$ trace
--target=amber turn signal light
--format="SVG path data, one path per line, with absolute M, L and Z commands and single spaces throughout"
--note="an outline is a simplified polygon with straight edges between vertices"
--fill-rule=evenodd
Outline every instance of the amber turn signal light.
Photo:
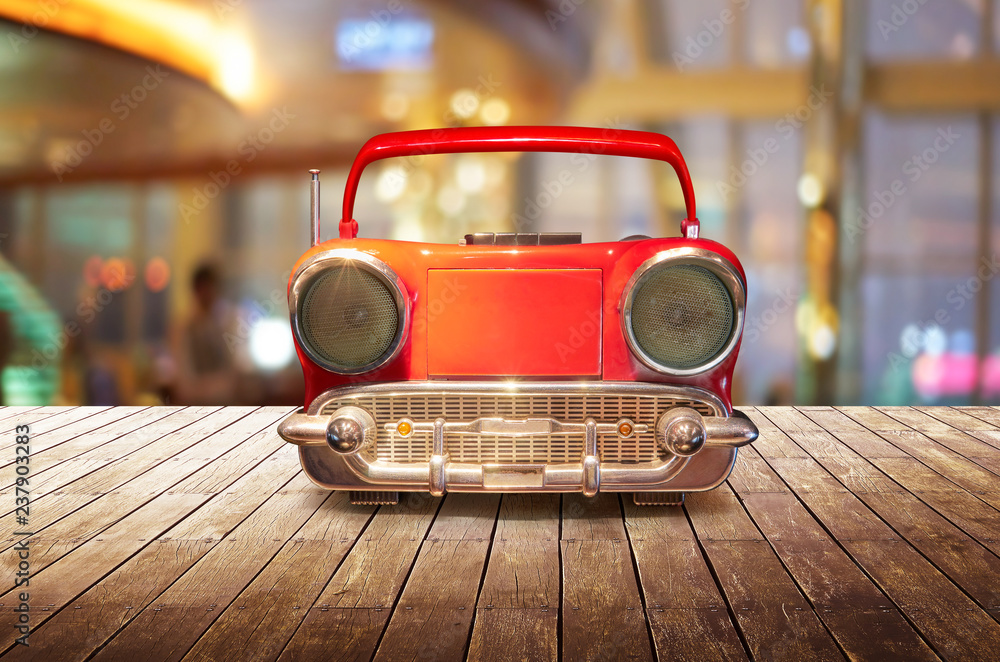
M 413 429 L 412 425 L 408 420 L 403 420 L 398 422 L 396 430 L 399 435 L 403 437 L 408 437 L 412 433 Z

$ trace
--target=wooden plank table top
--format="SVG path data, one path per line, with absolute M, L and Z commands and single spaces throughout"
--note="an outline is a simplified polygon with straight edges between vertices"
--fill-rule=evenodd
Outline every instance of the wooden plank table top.
M 217 407 L 105 408 L 0 407 L 0 558 L 5 580 L 0 589 L 0 659 L 7 660 L 698 660 L 1000 660 L 1000 407 L 762 407 L 745 409 L 761 430 L 760 440 L 741 451 L 730 479 L 713 492 L 690 494 L 682 507 L 634 506 L 629 494 L 567 495 L 408 494 L 398 506 L 352 506 L 345 495 L 315 487 L 299 469 L 297 453 L 277 437 L 276 425 L 289 408 Z M 23 424 L 31 430 L 30 514 L 25 524 L 16 510 L 16 427 Z M 17 645 L 20 593 L 30 590 L 30 646 Z M 24 539 L 30 551 L 30 587 L 14 587 Z

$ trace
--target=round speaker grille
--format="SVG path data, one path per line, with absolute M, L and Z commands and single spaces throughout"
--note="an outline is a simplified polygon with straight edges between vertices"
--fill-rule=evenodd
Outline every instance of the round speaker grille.
M 303 298 L 300 311 L 300 322 L 304 338 L 313 352 L 335 367 L 348 371 L 360 369 L 375 363 L 392 349 L 400 323 L 396 300 L 390 287 L 379 277 L 353 264 L 330 269 L 311 284 Z
M 631 312 L 631 327 L 635 339 L 644 352 L 655 362 L 671 369 L 682 370 L 698 367 L 708 362 L 724 348 L 732 333 L 735 318 L 733 301 L 723 282 L 707 268 L 694 265 L 677 265 L 658 268 L 642 282 L 632 301 Z

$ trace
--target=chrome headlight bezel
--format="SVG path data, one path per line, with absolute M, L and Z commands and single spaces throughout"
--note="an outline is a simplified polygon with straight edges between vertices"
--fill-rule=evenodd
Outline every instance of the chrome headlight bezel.
M 717 253 L 702 248 L 684 247 L 662 251 L 642 263 L 633 273 L 625 285 L 619 305 L 622 332 L 631 351 L 642 364 L 659 373 L 682 377 L 701 374 L 719 365 L 733 352 L 740 340 L 745 316 L 746 296 L 745 283 L 734 265 Z M 675 368 L 659 363 L 643 349 L 634 333 L 631 316 L 634 298 L 645 281 L 663 267 L 689 265 L 703 267 L 719 278 L 730 295 L 733 305 L 734 319 L 731 332 L 721 350 L 705 363 L 689 368 Z
M 295 342 L 312 361 L 326 370 L 341 375 L 356 375 L 372 371 L 385 365 L 397 357 L 405 344 L 410 324 L 410 308 L 408 291 L 403 281 L 386 263 L 367 253 L 351 249 L 335 249 L 318 254 L 301 266 L 294 276 L 288 296 L 290 318 Z M 311 285 L 332 268 L 342 267 L 346 265 L 361 269 L 377 277 L 387 288 L 394 298 L 397 314 L 397 329 L 387 350 L 374 361 L 360 367 L 346 367 L 331 363 L 316 351 L 309 343 L 302 325 L 301 307 Z

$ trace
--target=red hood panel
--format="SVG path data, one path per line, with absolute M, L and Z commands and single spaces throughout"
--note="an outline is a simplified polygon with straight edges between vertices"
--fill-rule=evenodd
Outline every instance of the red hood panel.
M 602 271 L 598 269 L 431 269 L 427 271 L 426 312 L 428 375 L 434 377 L 518 376 L 522 377 L 597 376 L 601 374 L 601 352 L 603 294 Z

